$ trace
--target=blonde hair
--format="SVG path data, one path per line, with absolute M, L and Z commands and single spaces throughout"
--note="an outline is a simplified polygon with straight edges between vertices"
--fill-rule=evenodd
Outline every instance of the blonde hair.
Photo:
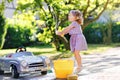
M 70 13 L 74 14 L 72 15 L 76 17 L 76 21 L 80 24 L 83 25 L 83 16 L 82 12 L 81 12 L 78 10 L 71 10 Z

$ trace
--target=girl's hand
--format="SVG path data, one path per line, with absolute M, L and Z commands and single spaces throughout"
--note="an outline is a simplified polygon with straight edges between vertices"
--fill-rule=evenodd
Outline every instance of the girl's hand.
M 56 35 L 63 36 L 62 32 L 56 31 Z
M 56 31 L 56 35 L 62 35 L 62 33 L 58 31 Z

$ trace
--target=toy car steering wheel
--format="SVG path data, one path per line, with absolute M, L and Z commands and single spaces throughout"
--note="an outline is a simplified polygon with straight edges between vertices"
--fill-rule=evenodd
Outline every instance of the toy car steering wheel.
M 23 46 L 20 46 L 22 47 L 18 47 L 16 50 L 16 54 L 18 52 L 25 52 L 26 50 L 27 49 Z

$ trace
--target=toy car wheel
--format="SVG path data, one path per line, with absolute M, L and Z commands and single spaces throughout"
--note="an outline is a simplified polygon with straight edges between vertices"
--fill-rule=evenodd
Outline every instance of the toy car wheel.
M 4 73 L 4 71 L 2 70 L 0 70 L 0 75 L 3 75 Z
M 47 73 L 47 71 L 42 71 L 41 73 L 42 75 L 46 75 Z
M 11 70 L 12 74 L 13 79 L 14 78 L 18 78 L 19 76 L 19 74 L 16 67 L 14 65 L 12 68 L 12 72 Z

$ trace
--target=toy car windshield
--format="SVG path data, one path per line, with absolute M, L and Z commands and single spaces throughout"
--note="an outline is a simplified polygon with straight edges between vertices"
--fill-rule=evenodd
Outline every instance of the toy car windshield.
M 17 53 L 12 55 L 12 57 L 18 57 L 31 56 L 35 56 L 30 52 L 19 52 Z

